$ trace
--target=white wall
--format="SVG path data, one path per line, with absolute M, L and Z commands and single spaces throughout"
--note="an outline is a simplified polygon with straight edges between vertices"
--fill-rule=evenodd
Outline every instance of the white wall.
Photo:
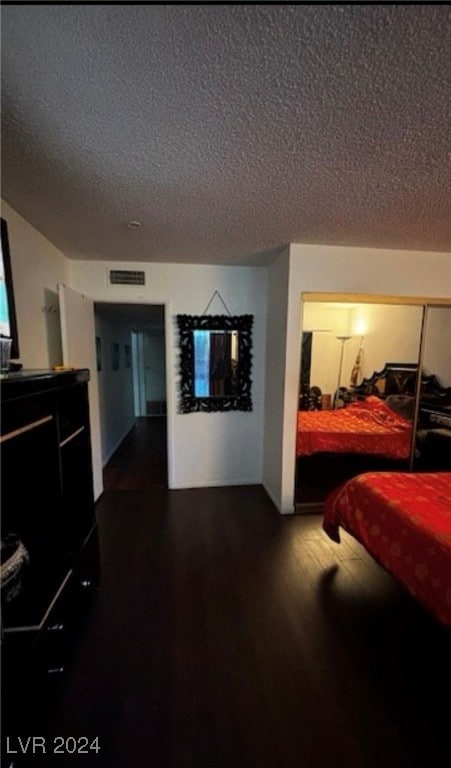
M 427 317 L 425 337 L 424 342 L 423 369 L 426 374 L 434 374 L 437 378 L 440 384 L 445 387 L 451 387 L 451 307 L 429 307 L 427 311 Z
M 286 322 L 289 279 L 289 249 L 288 246 L 268 269 L 268 300 L 266 338 L 266 363 L 265 376 L 266 382 L 264 428 L 264 446 L 263 483 L 266 490 L 279 509 L 282 492 L 283 433 L 280 427 L 284 420 L 284 379 L 287 355 L 286 346 L 287 326 Z
M 102 460 L 103 467 L 135 423 L 133 396 L 132 367 L 125 368 L 125 344 L 131 345 L 129 323 L 118 318 L 111 317 L 111 313 L 104 314 L 98 305 L 95 309 L 95 318 L 96 334 L 101 340 L 101 369 L 98 374 Z M 119 370 L 112 370 L 112 346 L 114 342 L 119 342 Z
M 339 386 L 349 386 L 352 370 L 360 345 L 361 336 L 358 331 L 363 331 L 364 336 L 362 344 L 360 383 L 362 378 L 371 376 L 373 372 L 382 370 L 387 362 L 417 363 L 419 356 L 423 309 L 419 306 L 393 305 L 383 305 L 362 303 L 357 305 L 340 307 L 321 302 L 305 302 L 303 306 L 302 330 L 314 330 L 312 348 L 311 385 L 319 386 L 323 393 L 333 394 L 338 386 L 338 376 L 342 342 L 336 338 L 340 335 L 351 335 L 350 339 L 344 342 L 342 372 Z
M 301 306 L 300 298 L 303 291 L 318 292 L 335 292 L 410 296 L 451 297 L 451 254 L 315 245 L 291 244 L 289 256 L 278 257 L 288 261 L 289 281 L 286 340 L 285 334 L 281 334 L 280 343 L 286 346 L 286 364 L 281 370 L 277 346 L 273 338 L 267 346 L 267 369 L 276 380 L 271 383 L 271 394 L 266 403 L 266 409 L 283 413 L 283 420 L 271 423 L 277 434 L 265 434 L 264 481 L 275 493 L 280 487 L 280 494 L 274 499 L 280 511 L 284 513 L 294 512 L 295 450 L 296 420 L 300 354 Z M 267 470 L 270 454 L 270 444 L 281 441 L 282 445 L 280 484 Z M 283 389 L 283 403 L 279 398 Z M 278 264 L 278 270 L 283 271 L 283 266 Z
M 16 308 L 19 342 L 20 361 L 25 369 L 44 369 L 62 363 L 61 334 L 60 330 L 57 289 L 58 283 L 68 284 L 69 276 L 68 259 L 2 199 L 2 217 L 7 221 L 11 255 L 11 262 Z
M 418 362 L 419 356 L 423 310 L 422 306 L 390 305 L 362 304 L 356 310 L 352 311 L 351 325 L 356 325 L 358 321 L 363 323 L 365 328 L 362 359 L 362 374 L 367 377 L 371 376 L 373 372 L 382 370 L 387 362 L 414 363 Z M 344 377 L 344 385 L 348 385 L 350 381 L 350 375 L 359 345 L 359 337 L 356 336 L 349 341 L 348 350 L 347 367 Z
M 350 316 L 350 308 L 332 306 L 322 303 L 304 303 L 302 318 L 302 330 L 313 331 L 311 358 L 311 368 L 310 385 L 320 387 L 323 394 L 333 394 L 337 388 L 339 365 L 341 350 L 341 343 L 337 341 L 336 336 L 349 334 Z M 345 342 L 343 360 L 344 361 L 343 370 L 345 372 L 347 363 L 351 359 L 348 353 L 349 342 Z M 343 372 L 342 381 L 346 380 Z
M 168 424 L 168 456 L 169 488 L 262 483 L 262 477 L 265 346 L 267 270 L 262 268 L 133 263 L 90 261 L 73 261 L 70 265 L 71 286 L 96 301 L 160 304 L 165 305 Z M 178 341 L 175 315 L 184 313 L 199 315 L 203 313 L 215 290 L 219 291 L 231 314 L 250 314 L 254 315 L 252 383 L 253 412 L 206 413 L 178 414 Z M 107 286 L 107 269 L 140 269 L 146 271 L 146 286 Z M 209 310 L 209 314 L 224 314 L 225 309 L 216 297 Z
M 144 356 L 146 395 L 146 401 L 166 401 L 166 377 L 165 354 L 165 339 L 163 330 L 155 330 L 145 333 L 144 340 Z

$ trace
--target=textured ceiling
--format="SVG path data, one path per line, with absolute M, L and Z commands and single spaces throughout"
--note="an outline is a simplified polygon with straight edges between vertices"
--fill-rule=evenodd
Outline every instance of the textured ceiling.
M 2 197 L 70 258 L 194 263 L 265 264 L 284 243 L 294 242 L 451 251 L 451 7 L 447 5 L 88 5 L 2 5 Z M 138 219 L 144 226 L 132 232 L 125 224 Z

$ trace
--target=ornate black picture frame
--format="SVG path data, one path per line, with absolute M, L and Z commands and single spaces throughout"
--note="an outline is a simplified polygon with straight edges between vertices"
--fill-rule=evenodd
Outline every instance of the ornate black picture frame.
M 179 334 L 180 356 L 180 372 L 181 376 L 179 413 L 199 412 L 252 411 L 251 380 L 252 356 L 252 337 L 253 315 L 245 315 L 230 316 L 224 315 L 205 315 L 197 316 L 180 314 L 176 316 Z M 231 395 L 208 397 L 196 397 L 194 393 L 194 330 L 210 331 L 238 331 L 238 363 L 236 392 Z

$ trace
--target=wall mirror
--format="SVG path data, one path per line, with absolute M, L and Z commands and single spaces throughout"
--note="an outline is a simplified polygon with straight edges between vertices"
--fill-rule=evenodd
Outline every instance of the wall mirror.
M 251 383 L 252 345 L 252 335 L 253 315 L 230 316 L 224 315 L 177 315 L 180 351 L 180 413 L 186 413 L 202 411 L 206 412 L 239 410 L 244 411 L 252 411 Z

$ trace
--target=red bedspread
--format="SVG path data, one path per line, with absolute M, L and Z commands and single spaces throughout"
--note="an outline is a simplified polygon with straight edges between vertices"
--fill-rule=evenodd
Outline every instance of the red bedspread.
M 336 542 L 340 542 L 339 531 L 340 526 L 359 541 L 371 555 L 405 586 L 413 596 L 423 603 L 442 622 L 451 628 L 451 472 L 431 473 L 369 472 L 355 477 L 332 492 L 326 500 L 323 524 L 324 531 Z
M 306 456 L 321 452 L 364 453 L 395 459 L 408 459 L 410 452 L 412 422 L 398 415 L 376 396 L 369 396 L 365 400 L 353 403 L 342 409 L 319 411 L 299 411 L 298 416 L 296 450 L 298 456 Z

